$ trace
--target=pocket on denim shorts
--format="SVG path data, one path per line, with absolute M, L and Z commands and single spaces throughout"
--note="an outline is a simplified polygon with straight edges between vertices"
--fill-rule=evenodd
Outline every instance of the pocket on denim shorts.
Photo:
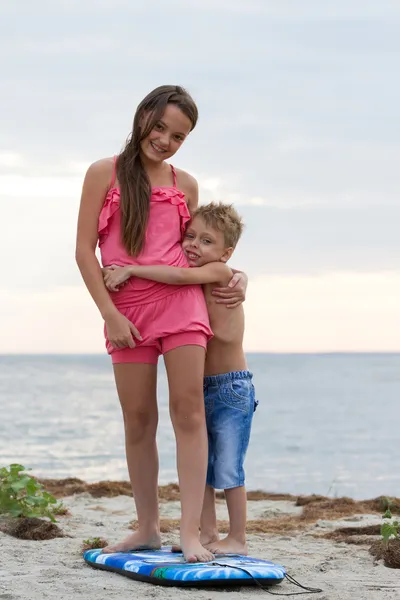
M 220 391 L 221 400 L 227 405 L 231 407 L 246 413 L 253 409 L 253 392 L 252 394 L 253 387 L 251 381 L 246 379 L 237 379 L 221 386 Z

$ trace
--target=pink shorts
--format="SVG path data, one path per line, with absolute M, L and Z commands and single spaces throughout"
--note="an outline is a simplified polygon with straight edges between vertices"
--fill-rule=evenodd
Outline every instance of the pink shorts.
M 106 345 L 107 351 L 111 356 L 113 364 L 120 363 L 144 363 L 157 364 L 160 355 L 179 347 L 187 345 L 196 345 L 206 348 L 208 342 L 213 336 L 209 323 L 209 318 L 204 295 L 200 286 L 186 286 L 171 294 L 154 302 L 132 306 L 117 306 L 118 310 L 128 318 L 135 326 L 142 337 L 142 341 L 134 340 L 137 345 L 134 349 L 129 348 L 117 349 L 110 344 L 105 330 Z

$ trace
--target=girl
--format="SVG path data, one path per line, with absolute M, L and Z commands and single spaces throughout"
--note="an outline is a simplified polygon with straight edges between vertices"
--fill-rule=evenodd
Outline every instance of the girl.
M 161 86 L 150 93 L 137 107 L 132 132 L 125 148 L 118 157 L 103 159 L 90 166 L 84 180 L 78 221 L 76 259 L 84 281 L 104 320 L 107 352 L 111 355 L 118 394 L 123 412 L 128 469 L 137 511 L 138 529 L 119 544 L 106 548 L 105 553 L 160 547 L 158 500 L 158 458 L 156 439 L 158 416 L 156 396 L 157 357 L 163 353 L 168 377 L 171 418 L 176 438 L 178 473 L 182 508 L 180 537 L 184 558 L 190 562 L 213 560 L 213 555 L 200 544 L 199 529 L 207 463 L 207 438 L 205 422 L 203 392 L 203 375 L 206 343 L 212 337 L 204 296 L 200 286 L 174 286 L 133 278 L 116 294 L 107 291 L 95 252 L 98 241 L 103 265 L 156 264 L 188 266 L 181 247 L 181 237 L 192 211 L 198 206 L 198 190 L 196 180 L 184 171 L 175 169 L 165 161 L 173 156 L 196 125 L 198 114 L 196 105 L 187 92 L 179 86 Z M 242 289 L 229 295 L 243 300 Z

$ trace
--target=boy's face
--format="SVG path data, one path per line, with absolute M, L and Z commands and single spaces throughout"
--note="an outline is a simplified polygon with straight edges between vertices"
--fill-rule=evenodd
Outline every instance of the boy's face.
M 207 226 L 203 219 L 198 216 L 193 219 L 189 225 L 184 235 L 182 246 L 190 267 L 199 267 L 211 262 L 221 261 L 226 263 L 233 251 L 233 248 L 226 248 L 223 232 Z

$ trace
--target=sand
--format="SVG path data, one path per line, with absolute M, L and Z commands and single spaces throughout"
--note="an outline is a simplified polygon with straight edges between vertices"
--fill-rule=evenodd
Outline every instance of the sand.
M 111 542 L 119 540 L 129 532 L 129 527 L 135 516 L 133 500 L 128 494 L 111 497 L 94 497 L 88 491 L 64 497 L 63 501 L 72 514 L 58 518 L 58 523 L 66 537 L 42 541 L 30 541 L 18 539 L 0 532 L 0 600 L 38 600 L 42 598 L 88 600 L 94 599 L 157 598 L 187 599 L 196 594 L 196 600 L 226 598 L 226 593 L 238 600 L 267 595 L 257 588 L 240 588 L 234 591 L 168 588 L 133 581 L 122 576 L 92 569 L 84 563 L 80 551 L 84 539 L 101 536 Z M 248 535 L 249 550 L 251 555 L 283 564 L 291 575 L 305 585 L 322 588 L 323 593 L 301 596 L 326 600 L 388 600 L 400 598 L 400 579 L 398 570 L 386 568 L 381 562 L 375 562 L 368 550 L 372 538 L 357 538 L 361 546 L 323 537 L 341 527 L 380 525 L 382 517 L 376 512 L 368 513 L 366 506 L 354 502 L 354 508 L 342 510 L 347 515 L 340 518 L 334 516 L 338 511 L 332 510 L 333 521 L 326 512 L 322 512 L 329 518 L 303 519 L 305 507 L 297 506 L 294 499 L 288 499 L 263 499 L 248 502 L 249 529 L 256 531 Z M 177 532 L 173 521 L 179 518 L 179 502 L 174 499 L 160 503 L 164 531 L 163 544 L 177 543 Z M 274 592 L 288 593 L 299 591 L 286 581 L 274 588 Z M 221 501 L 218 505 L 218 519 L 227 520 L 225 504 Z M 275 528 L 277 533 L 260 533 L 261 529 L 270 530 Z

